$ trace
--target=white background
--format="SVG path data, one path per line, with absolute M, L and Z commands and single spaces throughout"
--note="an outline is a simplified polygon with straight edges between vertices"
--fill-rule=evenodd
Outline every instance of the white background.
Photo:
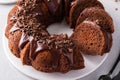
M 10 63 L 6 57 L 4 53 L 2 45 L 3 45 L 2 42 L 3 28 L 5 27 L 7 18 L 7 15 L 10 10 L 13 6 L 14 5 L 0 5 L 0 80 L 35 80 L 31 78 L 24 75 L 15 69 Z M 118 46 L 117 44 L 115 52 L 109 55 L 107 59 L 103 64 L 102 66 L 101 66 L 95 71 L 91 74 L 87 76 L 80 80 L 97 80 L 97 79 L 101 74 L 105 74 L 109 71 L 113 64 L 115 60 L 118 55 L 120 48 L 120 38 L 119 34 L 117 38 L 118 40 Z M 115 26 L 119 27 L 119 28 L 114 30 L 117 30 L 117 33 L 120 34 L 120 7 L 120 3 L 116 3 L 111 1 L 109 2 L 111 3 L 107 3 L 107 1 L 108 1 L 110 0 L 100 0 L 102 1 L 106 1 L 106 3 L 107 4 L 113 7 L 110 8 L 112 12 L 110 13 L 114 14 L 113 19 L 115 23 Z M 114 73 L 113 75 L 115 75 L 118 71 L 119 69 L 120 71 L 120 68 L 117 68 Z M 116 12 L 115 8 L 119 8 L 118 9 Z M 120 64 L 117 66 L 120 67 Z

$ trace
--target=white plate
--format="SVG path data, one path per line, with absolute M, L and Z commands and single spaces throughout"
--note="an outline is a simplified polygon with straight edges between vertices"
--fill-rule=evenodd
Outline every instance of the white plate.
M 113 44 L 112 48 L 110 52 L 102 56 L 95 56 L 83 55 L 85 62 L 85 66 L 87 66 L 83 69 L 79 70 L 75 70 L 69 71 L 69 72 L 65 74 L 57 73 L 47 73 L 41 72 L 36 70 L 30 66 L 25 66 L 25 65 L 23 66 L 20 59 L 16 58 L 14 55 L 13 56 L 9 49 L 8 46 L 8 42 L 6 38 L 5 37 L 4 35 L 3 38 L 3 44 L 6 56 L 7 56 L 9 60 L 18 70 L 27 75 L 33 78 L 41 80 L 72 80 L 81 79 L 86 76 L 93 72 L 103 64 L 103 63 L 107 58 L 110 53 L 111 55 L 111 51 L 112 53 L 114 49 L 115 50 L 116 47 L 114 47 L 118 44 L 115 42 L 117 42 L 115 38 L 117 38 L 117 34 L 114 34 L 117 32 L 114 32 L 113 39 Z M 71 31 L 72 32 L 68 27 L 64 27 L 65 25 L 64 21 L 63 23 L 56 24 L 50 25 L 53 27 L 48 29 L 48 30 L 53 33 L 58 33 L 58 34 L 62 32 L 64 33 L 68 33 L 70 36 Z M 109 4 L 107 3 L 112 4 L 112 1 L 106 0 L 101 0 L 102 2 L 103 4 L 104 2 L 105 8 L 107 11 L 107 13 L 108 11 L 113 18 L 112 11 L 113 13 L 113 8 L 111 7 L 114 7 L 110 5 L 106 5 Z M 55 27 L 58 26 L 57 28 Z
M 0 4 L 9 4 L 14 3 L 18 0 L 0 0 Z

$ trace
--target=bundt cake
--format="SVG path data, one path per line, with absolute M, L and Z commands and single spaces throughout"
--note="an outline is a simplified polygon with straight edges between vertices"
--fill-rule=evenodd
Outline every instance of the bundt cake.
M 21 59 L 23 65 L 28 65 L 33 67 L 37 70 L 45 72 L 58 72 L 65 73 L 71 70 L 75 70 L 85 68 L 84 59 L 81 53 L 85 54 L 94 55 L 102 55 L 110 51 L 112 44 L 112 33 L 114 32 L 114 28 L 112 19 L 105 11 L 103 6 L 99 1 L 95 0 L 42 0 L 18 0 L 17 4 L 13 8 L 8 15 L 7 26 L 6 25 L 5 36 L 6 36 L 8 40 L 8 44 L 11 51 L 15 56 Z M 59 22 L 63 20 L 64 16 L 66 19 L 66 23 L 67 21 L 71 28 L 73 28 L 73 32 L 71 36 L 70 37 L 66 34 L 50 34 L 47 30 L 48 27 L 53 23 Z

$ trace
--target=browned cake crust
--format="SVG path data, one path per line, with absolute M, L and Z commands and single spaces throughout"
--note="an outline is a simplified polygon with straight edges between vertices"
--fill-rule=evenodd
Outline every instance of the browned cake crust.
M 16 22 L 16 16 L 15 16 L 18 10 L 18 8 L 16 4 L 10 12 L 9 11 L 7 22 L 7 26 L 5 31 L 5 35 L 8 39 L 10 29 L 13 27 Z
M 71 28 L 75 28 L 77 18 L 78 18 L 80 14 L 85 8 L 90 7 L 95 7 L 96 6 L 101 8 L 104 9 L 103 5 L 98 1 L 96 0 L 76 0 L 70 5 L 72 6 L 70 10 L 69 23 L 69 24 Z
M 78 25 L 84 21 L 85 20 L 90 20 L 94 22 L 104 29 L 108 32 L 113 33 L 114 31 L 114 27 L 112 18 L 108 15 L 108 13 L 104 11 L 105 10 L 98 8 L 100 7 L 90 7 L 92 8 L 87 8 L 83 11 L 82 12 L 77 20 L 77 23 L 76 24 Z
M 101 15 L 100 14 L 95 12 L 95 14 L 99 15 L 100 17 L 91 18 L 89 14 L 85 15 L 87 17 L 81 17 L 79 16 L 82 11 L 82 14 L 87 12 L 85 8 L 88 8 L 88 11 L 91 15 L 91 13 L 88 7 L 100 7 L 98 11 L 100 11 L 104 9 L 102 4 L 96 0 L 44 0 L 18 0 L 17 4 L 13 8 L 8 15 L 7 28 L 6 26 L 5 34 L 8 39 L 8 44 L 11 51 L 16 57 L 20 57 L 23 65 L 28 65 L 32 66 L 37 70 L 45 72 L 58 72 L 65 73 L 71 70 L 75 70 L 84 68 L 85 67 L 84 63 L 84 59 L 81 53 L 85 53 L 91 55 L 102 55 L 107 52 L 109 52 L 112 45 L 112 38 L 111 34 L 114 30 L 112 26 L 111 28 L 111 32 L 108 31 L 108 27 L 106 26 L 107 28 L 103 28 L 104 25 L 109 25 L 113 23 L 110 23 L 104 24 L 104 22 L 99 22 L 102 24 L 97 24 L 96 19 L 102 20 L 101 18 L 105 17 L 104 16 L 104 15 L 109 16 L 108 14 L 104 14 L 105 12 Z M 47 31 L 47 27 L 51 24 L 57 22 L 61 22 L 64 17 L 68 18 L 69 17 L 70 24 L 72 28 L 75 28 L 74 32 L 70 38 L 67 34 L 58 34 L 60 35 L 55 34 L 51 34 Z M 110 18 L 108 18 L 104 21 L 112 22 L 113 21 L 108 19 Z M 79 17 L 77 24 L 77 26 L 75 26 L 76 20 Z M 71 1 L 76 1 L 72 3 L 72 5 L 71 6 Z M 82 19 L 81 18 L 83 19 L 82 22 L 78 22 Z
M 83 53 L 91 55 L 103 55 L 108 49 L 106 51 L 106 47 L 109 48 L 111 48 L 107 46 L 112 42 L 108 41 L 110 42 L 106 41 L 109 40 L 108 37 L 108 35 L 112 35 L 108 33 L 103 30 L 102 31 L 102 27 L 101 29 L 100 26 L 93 22 L 89 21 L 85 21 L 83 22 L 77 26 L 73 35 L 72 36 L 73 39 L 77 46 L 78 45 L 80 49 L 80 50 Z M 111 37 L 109 37 L 110 39 L 111 41 Z
M 16 16 L 15 18 L 15 14 L 16 14 L 18 10 L 18 6 L 16 4 L 10 12 L 9 11 L 7 23 L 9 24 L 11 21 L 15 22 Z M 13 20 L 14 20 L 15 21 L 13 21 Z
M 19 46 L 19 43 L 22 33 L 20 30 L 18 30 L 10 34 L 9 35 L 8 40 L 8 44 L 11 51 L 16 57 L 20 57 L 20 53 L 19 55 L 20 51 L 20 50 L 18 46 Z
M 54 63 L 53 59 L 54 59 L 52 55 L 49 51 L 44 51 L 42 52 L 41 52 L 37 55 L 35 59 L 32 63 L 32 65 L 35 69 L 46 72 L 53 72 L 57 70 L 53 67 Z M 53 64 L 52 65 L 52 63 L 53 63 Z
M 5 35 L 8 39 L 10 33 L 9 32 L 11 28 L 12 28 L 15 23 L 11 21 L 11 22 L 8 23 L 5 30 Z

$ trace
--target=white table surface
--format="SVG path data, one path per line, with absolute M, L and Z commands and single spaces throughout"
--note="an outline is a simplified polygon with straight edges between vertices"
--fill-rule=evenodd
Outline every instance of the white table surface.
M 2 42 L 3 28 L 5 27 L 7 18 L 7 15 L 10 10 L 13 6 L 14 5 L 0 5 L 0 80 L 35 80 L 31 78 L 24 75 L 14 68 L 8 60 L 4 53 L 2 45 L 3 45 Z M 118 55 L 120 48 L 120 44 L 119 42 L 117 46 L 119 47 L 116 47 L 116 52 L 113 52 L 113 54 L 110 54 L 107 59 L 103 64 L 102 66 L 101 66 L 95 71 L 91 74 L 87 76 L 82 79 L 79 80 L 97 80 L 97 79 L 101 74 L 105 74 L 109 71 L 113 64 L 115 60 Z M 120 26 L 120 15 L 119 17 L 116 15 L 120 14 L 120 4 L 116 3 L 116 7 L 115 5 L 114 8 L 118 8 L 118 10 L 117 12 L 116 10 L 112 13 L 117 16 L 116 17 L 114 20 L 115 20 L 115 26 Z M 117 67 L 117 68 L 114 73 L 113 76 L 119 71 L 120 71 L 120 63 Z M 117 31 L 118 34 L 120 34 L 120 27 Z M 118 36 L 119 41 L 120 40 L 120 36 Z

